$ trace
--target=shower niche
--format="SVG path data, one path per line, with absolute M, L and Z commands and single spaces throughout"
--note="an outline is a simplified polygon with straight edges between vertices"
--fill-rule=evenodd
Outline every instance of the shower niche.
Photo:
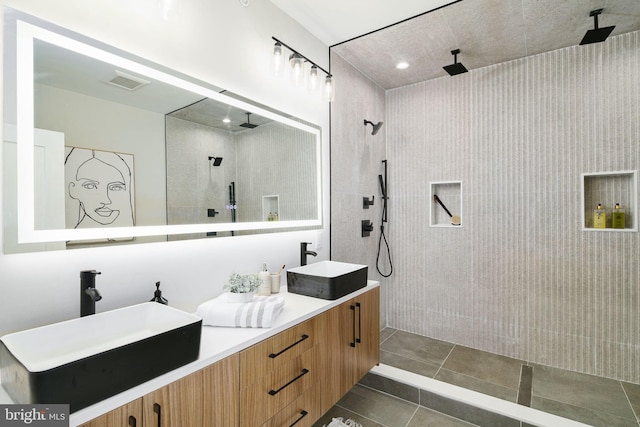
M 430 227 L 455 228 L 461 228 L 463 216 L 462 209 L 462 181 L 440 181 L 436 182 L 430 182 Z
M 262 215 L 263 221 L 279 221 L 279 195 L 266 195 L 262 197 Z
M 637 197 L 638 193 L 637 180 L 637 170 L 630 171 L 619 171 L 592 173 L 583 173 L 581 181 L 581 192 L 582 202 L 581 223 L 584 231 L 637 232 Z M 598 205 L 602 205 L 601 209 L 606 219 L 597 224 L 595 211 Z M 614 219 L 614 211 L 617 203 L 621 206 L 618 211 L 625 214 Z

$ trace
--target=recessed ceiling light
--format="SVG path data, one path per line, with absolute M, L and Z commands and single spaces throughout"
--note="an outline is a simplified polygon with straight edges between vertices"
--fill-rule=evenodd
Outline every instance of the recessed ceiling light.
M 227 124 L 231 122 L 232 121 L 228 118 L 224 118 L 223 121 L 223 123 Z
M 409 64 L 406 62 L 401 62 L 396 65 L 397 70 L 398 69 L 405 69 L 409 67 Z

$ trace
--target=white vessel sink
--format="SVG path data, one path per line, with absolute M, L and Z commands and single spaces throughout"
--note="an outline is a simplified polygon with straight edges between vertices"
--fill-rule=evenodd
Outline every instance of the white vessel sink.
M 202 321 L 199 317 L 165 305 L 149 302 L 6 335 L 0 338 L 0 378 L 2 385 L 14 401 L 21 404 L 45 403 L 68 403 L 72 412 L 104 399 L 197 359 L 199 352 Z
M 290 269 L 287 272 L 287 283 L 289 292 L 330 300 L 334 300 L 353 292 L 366 286 L 368 267 L 365 265 L 346 263 L 334 261 L 321 261 L 316 263 Z

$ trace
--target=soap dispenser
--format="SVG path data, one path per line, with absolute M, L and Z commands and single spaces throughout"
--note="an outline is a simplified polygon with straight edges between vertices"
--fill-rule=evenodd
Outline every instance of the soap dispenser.
M 269 265 L 264 261 L 262 269 L 258 274 L 258 278 L 261 282 L 257 292 L 258 295 L 267 296 L 271 295 L 271 281 L 270 274 L 267 267 Z
M 162 297 L 162 290 L 161 292 L 159 288 L 160 286 L 160 281 L 156 282 L 156 291 L 154 292 L 154 296 L 152 300 L 149 301 L 151 302 L 155 302 L 160 303 L 166 305 L 168 305 L 168 301 L 166 298 Z

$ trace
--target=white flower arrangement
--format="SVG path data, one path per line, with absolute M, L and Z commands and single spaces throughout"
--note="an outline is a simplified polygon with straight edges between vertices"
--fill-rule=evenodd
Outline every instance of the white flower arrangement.
M 262 282 L 255 274 L 242 275 L 237 273 L 232 273 L 229 277 L 228 283 L 224 287 L 225 290 L 232 293 L 247 293 L 256 291 L 258 289 Z

